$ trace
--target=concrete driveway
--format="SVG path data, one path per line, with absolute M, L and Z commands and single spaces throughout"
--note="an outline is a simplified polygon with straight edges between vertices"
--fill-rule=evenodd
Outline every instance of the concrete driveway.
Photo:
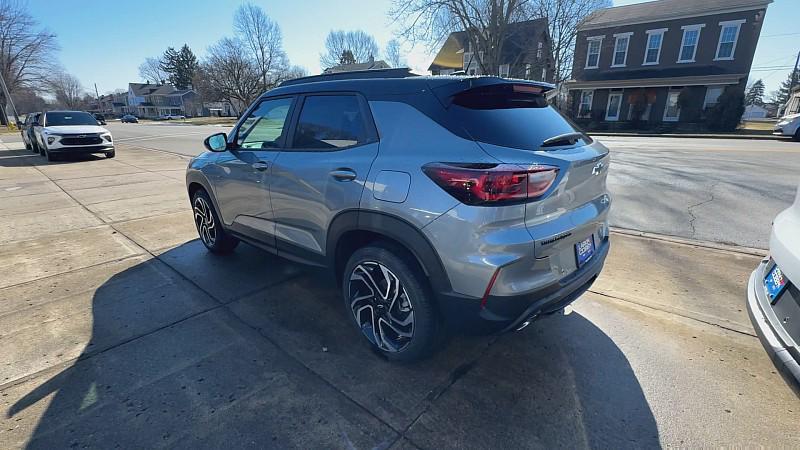
M 800 403 L 778 375 L 752 331 L 743 308 L 745 279 L 760 257 L 746 252 L 614 233 L 612 251 L 602 278 L 577 302 L 574 314 L 545 318 L 519 333 L 496 337 L 454 337 L 437 356 L 416 365 L 389 364 L 370 352 L 347 321 L 339 294 L 325 274 L 283 261 L 243 244 L 226 258 L 208 254 L 197 239 L 182 180 L 187 158 L 119 143 L 116 159 L 87 157 L 52 164 L 13 144 L 0 151 L 0 385 L 0 448 L 63 448 L 240 447 L 299 448 L 468 448 L 718 446 L 748 445 L 797 446 Z

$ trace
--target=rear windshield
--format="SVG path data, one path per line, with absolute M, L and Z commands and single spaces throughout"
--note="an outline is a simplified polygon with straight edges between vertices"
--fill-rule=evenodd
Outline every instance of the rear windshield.
M 547 139 L 551 142 L 550 146 L 560 144 L 551 140 L 557 136 L 574 135 L 581 132 L 555 109 L 548 105 L 544 95 L 535 88 L 525 85 L 502 84 L 472 89 L 457 95 L 453 98 L 449 110 L 455 120 L 462 125 L 472 138 L 478 141 L 501 146 L 533 150 L 539 150 Z M 579 139 L 585 144 L 592 141 L 586 136 L 581 134 Z M 574 139 L 570 143 L 576 143 Z
M 48 112 L 46 115 L 46 126 L 82 125 L 96 125 L 98 124 L 95 118 L 90 114 L 83 112 Z

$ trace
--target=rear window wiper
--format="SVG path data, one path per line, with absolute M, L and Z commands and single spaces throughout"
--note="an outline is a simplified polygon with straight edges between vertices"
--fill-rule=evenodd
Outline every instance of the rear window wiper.
M 587 136 L 580 132 L 571 132 L 551 137 L 543 141 L 540 147 L 552 147 L 559 146 L 574 145 L 580 140 L 584 140 L 588 142 L 592 142 L 587 138 Z

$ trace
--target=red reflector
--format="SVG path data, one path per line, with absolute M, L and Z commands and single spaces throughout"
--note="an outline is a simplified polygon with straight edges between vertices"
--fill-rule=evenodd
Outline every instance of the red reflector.
M 451 195 L 463 203 L 471 205 L 494 205 L 528 201 L 537 199 L 546 193 L 556 179 L 559 169 L 553 166 L 541 165 L 532 166 L 527 169 L 519 166 L 506 164 L 466 164 L 444 163 L 432 163 L 425 165 L 422 169 L 434 182 Z
M 494 273 L 485 291 L 480 304 L 481 310 L 485 307 L 487 303 L 488 297 L 494 284 L 495 283 L 500 271 L 499 267 Z

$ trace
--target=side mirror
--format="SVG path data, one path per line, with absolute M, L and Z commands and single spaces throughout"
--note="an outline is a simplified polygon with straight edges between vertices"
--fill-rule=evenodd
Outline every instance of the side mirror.
M 216 152 L 221 152 L 227 150 L 227 135 L 224 133 L 217 133 L 207 137 L 204 141 L 204 145 L 209 151 Z

